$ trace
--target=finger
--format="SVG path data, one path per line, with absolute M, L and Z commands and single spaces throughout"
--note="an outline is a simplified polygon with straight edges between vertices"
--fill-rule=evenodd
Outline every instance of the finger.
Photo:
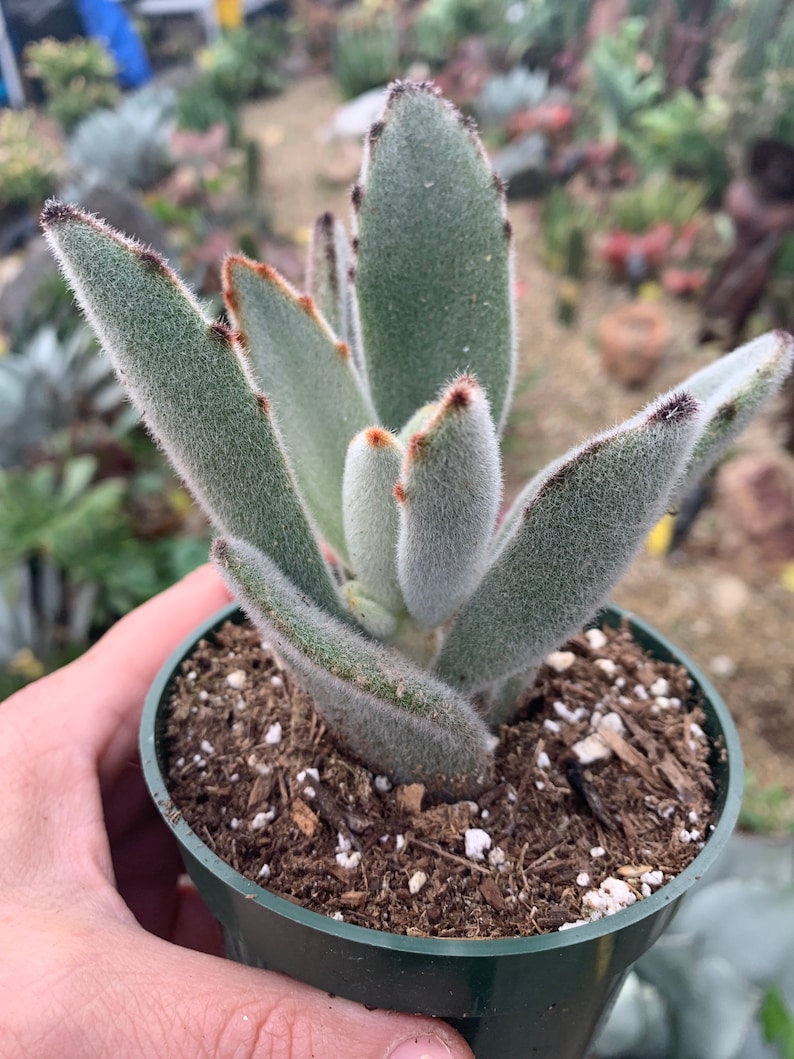
M 60 1003 L 31 1007 L 25 1023 L 20 1025 L 16 1006 L 14 1036 L 26 1042 L 30 1059 L 58 1054 L 63 1059 L 138 1059 L 142 1056 L 165 1056 L 176 1059 L 472 1059 L 470 1050 L 448 1026 L 435 1020 L 366 1009 L 271 972 L 264 972 L 180 948 L 122 927 L 104 934 L 100 952 L 94 940 L 73 933 L 66 945 L 62 938 L 57 954 L 48 953 L 48 968 L 35 987 L 61 998 Z
M 117 623 L 102 640 L 77 661 L 9 698 L 0 711 L 0 802 L 5 807 L 0 817 L 0 844 L 9 854 L 0 861 L 0 882 L 12 887 L 45 883 L 57 872 L 63 882 L 70 877 L 112 877 L 97 772 L 110 790 L 127 764 L 137 756 L 137 732 L 144 695 L 159 666 L 198 622 L 228 601 L 228 594 L 213 570 L 206 565 Z
M 173 586 L 124 617 L 79 659 L 12 696 L 4 706 L 4 714 L 23 710 L 29 726 L 37 730 L 38 743 L 46 752 L 49 742 L 63 746 L 68 743 L 91 748 L 99 759 L 104 779 L 111 782 L 120 767 L 134 754 L 142 704 L 149 686 L 162 664 L 198 623 L 229 601 L 229 594 L 211 567 L 204 565 Z
M 121 619 L 83 658 L 85 669 L 79 678 L 103 690 L 92 698 L 80 717 L 80 733 L 76 737 L 91 735 L 96 749 L 103 785 L 112 783 L 119 769 L 137 755 L 138 731 L 143 702 L 154 677 L 170 655 L 200 623 L 230 601 L 229 593 L 212 567 L 205 564 L 172 587 Z

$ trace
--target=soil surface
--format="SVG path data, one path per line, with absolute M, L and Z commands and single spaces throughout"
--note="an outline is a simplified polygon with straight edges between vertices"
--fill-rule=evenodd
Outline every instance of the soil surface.
M 783 817 L 794 822 L 794 650 L 794 592 L 783 583 L 781 564 L 765 563 L 733 533 L 733 519 L 718 494 L 674 557 L 641 554 L 613 595 L 616 601 L 644 617 L 682 646 L 716 684 L 737 720 L 752 784 L 779 789 L 790 799 Z M 555 321 L 555 300 L 559 281 L 539 262 L 538 203 L 513 201 L 509 208 L 515 237 L 520 345 L 520 375 L 505 444 L 507 499 L 544 463 L 594 432 L 636 412 L 643 404 L 721 354 L 717 345 L 697 345 L 698 313 L 696 304 L 662 297 L 670 330 L 665 359 L 650 384 L 629 391 L 604 374 L 593 339 L 602 314 L 631 300 L 627 289 L 612 282 L 593 264 L 582 288 L 579 320 L 569 329 Z M 348 197 L 360 157 L 356 140 L 322 142 L 318 135 L 340 103 L 332 82 L 321 76 L 296 81 L 283 96 L 247 108 L 244 134 L 257 138 L 264 148 L 264 194 L 276 237 L 285 243 L 305 244 L 311 223 L 323 209 L 332 209 L 347 221 L 351 214 Z M 781 431 L 774 407 L 741 438 L 734 451 L 740 454 L 779 452 Z M 298 258 L 281 252 L 277 268 Z
M 648 659 L 626 629 L 592 629 L 552 655 L 522 702 L 517 722 L 500 729 L 494 768 L 473 800 L 433 804 L 421 783 L 393 786 L 385 776 L 375 776 L 333 743 L 304 695 L 250 626 L 227 624 L 188 659 L 175 683 L 167 729 L 169 789 L 175 806 L 194 830 L 225 862 L 262 886 L 325 915 L 359 925 L 413 936 L 488 938 L 541 934 L 601 918 L 644 899 L 680 873 L 701 849 L 711 830 L 713 785 L 709 763 L 721 753 L 708 742 L 706 716 L 684 668 Z

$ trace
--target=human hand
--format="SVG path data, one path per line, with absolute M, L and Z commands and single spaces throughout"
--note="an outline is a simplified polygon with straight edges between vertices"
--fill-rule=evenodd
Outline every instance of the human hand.
M 0 706 L 0 1056 L 4 1059 L 305 1059 L 464 1059 L 472 1054 L 448 1026 L 430 1019 L 368 1010 L 270 972 L 252 969 L 221 959 L 219 930 L 193 889 L 178 886 L 181 864 L 174 840 L 152 806 L 140 773 L 137 748 L 138 725 L 146 690 L 161 664 L 198 622 L 229 600 L 212 569 L 204 567 L 123 619 L 79 660 L 17 693 Z

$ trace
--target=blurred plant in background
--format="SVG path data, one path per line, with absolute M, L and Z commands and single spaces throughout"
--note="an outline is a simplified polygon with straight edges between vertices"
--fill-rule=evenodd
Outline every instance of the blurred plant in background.
M 55 189 L 62 165 L 58 143 L 51 137 L 44 135 L 33 113 L 27 110 L 17 111 L 4 109 L 0 111 L 0 211 L 12 208 L 38 209 Z
M 428 0 L 421 8 L 413 26 L 413 50 L 417 57 L 435 65 L 442 65 L 444 61 L 449 59 L 462 42 L 467 38 L 477 36 L 488 36 L 496 32 L 504 20 L 506 5 L 503 0 Z
M 150 85 L 125 96 L 114 109 L 98 108 L 80 122 L 68 141 L 67 154 L 73 180 L 84 186 L 98 179 L 113 185 L 144 190 L 151 188 L 166 175 L 172 166 L 169 147 L 175 120 L 177 98 L 173 89 Z
M 177 122 L 180 128 L 206 132 L 215 124 L 223 123 L 230 129 L 231 141 L 235 142 L 238 131 L 237 109 L 244 102 L 277 94 L 284 88 L 283 60 L 289 41 L 289 30 L 283 20 L 265 17 L 238 29 L 225 32 L 214 45 L 199 54 L 198 75 L 179 95 L 177 106 Z
M 80 37 L 66 42 L 48 38 L 27 45 L 25 52 L 27 74 L 40 82 L 48 111 L 67 132 L 71 131 L 83 117 L 100 107 L 114 107 L 120 99 L 121 92 L 115 80 L 116 72 L 115 62 L 99 41 Z
M 200 519 L 190 522 L 192 507 L 188 497 L 162 465 L 152 443 L 139 431 L 137 414 L 131 409 L 86 325 L 73 316 L 62 323 L 61 334 L 49 323 L 0 359 L 0 697 L 84 649 L 109 624 L 204 560 L 210 540 Z M 47 291 L 46 305 L 58 304 L 55 292 Z M 41 316 L 40 305 L 32 316 Z
M 396 5 L 388 0 L 366 0 L 341 10 L 337 19 L 332 58 L 332 70 L 343 99 L 351 99 L 370 89 L 382 86 L 399 76 L 401 69 L 401 33 L 398 21 Z

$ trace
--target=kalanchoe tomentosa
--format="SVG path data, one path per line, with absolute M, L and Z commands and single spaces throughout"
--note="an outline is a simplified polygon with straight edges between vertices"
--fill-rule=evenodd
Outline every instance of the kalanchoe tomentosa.
M 790 370 L 793 342 L 783 334 L 763 336 L 700 371 L 629 420 L 560 457 L 529 482 L 497 527 L 501 495 L 499 437 L 506 419 L 515 367 L 511 240 L 503 187 L 492 172 L 474 128 L 427 84 L 395 83 L 382 116 L 368 134 L 362 175 L 352 192 L 355 234 L 350 246 L 340 222 L 326 214 L 317 222 L 310 254 L 309 295 L 301 296 L 268 267 L 234 255 L 225 264 L 225 299 L 236 329 L 211 321 L 162 259 L 72 206 L 49 203 L 43 226 L 79 301 L 146 422 L 220 533 L 213 559 L 245 609 L 299 675 L 329 727 L 373 769 L 450 799 L 473 794 L 487 779 L 497 724 L 510 719 L 519 692 L 543 658 L 594 615 L 660 515 L 715 460 Z

